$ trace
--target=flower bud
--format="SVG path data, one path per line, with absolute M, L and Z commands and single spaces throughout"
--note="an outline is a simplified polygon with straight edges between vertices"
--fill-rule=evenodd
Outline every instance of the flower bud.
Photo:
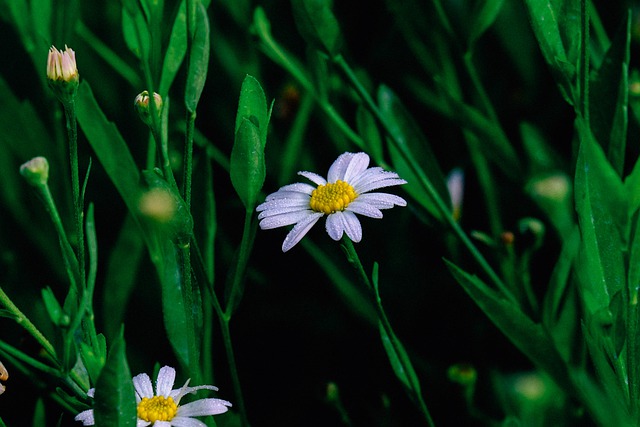
M 48 180 L 49 170 L 49 165 L 47 159 L 44 157 L 36 157 L 20 166 L 20 172 L 27 181 L 32 185 L 37 187 L 46 185 Z
M 141 214 L 160 223 L 166 224 L 170 222 L 175 216 L 177 209 L 177 204 L 170 192 L 161 188 L 152 188 L 141 196 L 139 203 L 139 209 Z
M 79 81 L 79 75 L 76 63 L 75 52 L 65 45 L 65 51 L 59 51 L 52 45 L 49 51 L 47 65 L 47 76 L 49 85 L 58 99 L 64 103 L 71 102 L 75 96 Z
M 452 205 L 452 216 L 455 221 L 459 220 L 461 216 L 464 193 L 464 171 L 460 168 L 454 168 L 447 177 L 446 182 Z
M 2 363 L 1 361 L 0 363 L 0 380 L 5 381 L 9 378 L 9 376 L 8 372 Z M 5 390 L 5 386 L 1 384 L 0 385 L 0 396 Z
M 146 125 L 150 126 L 153 124 L 152 115 L 151 117 L 152 111 L 149 105 L 149 99 L 150 99 L 148 91 L 144 90 L 144 91 L 137 95 L 134 102 L 134 105 L 138 113 L 140 118 Z M 163 104 L 162 98 L 159 94 L 154 92 L 153 98 L 154 98 L 157 117 L 159 121 L 160 120 Z

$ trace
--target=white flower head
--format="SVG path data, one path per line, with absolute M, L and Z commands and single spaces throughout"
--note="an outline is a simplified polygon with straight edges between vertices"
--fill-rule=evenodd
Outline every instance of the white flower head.
M 137 411 L 137 427 L 151 426 L 156 427 L 168 427 L 172 426 L 187 427 L 207 427 L 204 423 L 193 417 L 215 415 L 225 413 L 232 405 L 229 401 L 213 398 L 200 399 L 180 406 L 181 399 L 186 395 L 204 389 L 218 391 L 217 387 L 210 385 L 204 385 L 193 387 L 188 387 L 189 379 L 181 388 L 173 389 L 176 373 L 175 369 L 165 365 L 159 370 L 156 381 L 155 394 L 150 377 L 144 373 L 138 375 L 133 378 L 133 383 L 136 395 Z M 87 410 L 75 416 L 75 421 L 82 421 L 85 426 L 95 424 L 93 410 Z M 92 389 L 88 395 L 92 396 Z
M 373 190 L 407 183 L 394 172 L 385 171 L 379 167 L 369 167 L 369 156 L 365 153 L 351 153 L 347 152 L 339 156 L 329 169 L 327 179 L 315 173 L 303 171 L 298 173 L 313 182 L 317 187 L 304 183 L 297 183 L 284 186 L 267 197 L 265 202 L 256 207 L 261 229 L 269 229 L 296 224 L 286 237 L 282 246 L 283 253 L 287 251 L 297 244 L 319 219 L 326 215 L 326 230 L 330 237 L 337 241 L 341 239 L 344 233 L 354 242 L 359 242 L 362 237 L 362 228 L 356 214 L 374 218 L 383 218 L 382 209 L 388 209 L 396 206 L 406 206 L 406 201 L 398 196 L 385 193 L 369 193 Z

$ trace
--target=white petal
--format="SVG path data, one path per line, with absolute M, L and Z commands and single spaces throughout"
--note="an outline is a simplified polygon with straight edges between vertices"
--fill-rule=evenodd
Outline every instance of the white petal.
M 95 394 L 95 388 L 90 388 L 87 393 L 88 396 L 93 398 Z
M 373 167 L 366 170 L 359 175 L 352 178 L 348 181 L 354 187 L 358 185 L 362 182 L 366 182 L 370 180 L 379 174 L 385 171 L 380 167 Z
M 311 185 L 307 185 L 310 190 L 305 192 L 299 191 L 280 191 L 273 193 L 266 197 L 265 201 L 272 201 L 280 199 L 309 199 L 311 192 L 317 187 L 312 187 Z
M 211 398 L 207 398 L 205 399 L 200 399 L 190 403 L 178 407 L 177 417 L 184 417 L 203 416 L 220 414 L 226 412 L 232 404 L 229 402 L 221 399 Z
M 355 179 L 364 172 L 367 168 L 369 164 L 369 156 L 365 153 L 362 152 L 354 154 L 354 155 L 345 172 L 343 180 L 347 182 L 351 182 L 351 180 Z
M 180 427 L 206 427 L 206 424 L 201 421 L 194 418 L 178 417 L 174 417 L 171 421 L 171 426 Z
M 283 215 L 287 215 L 295 213 L 307 211 L 312 211 L 307 204 L 306 206 L 290 207 L 285 207 L 261 212 L 258 216 L 259 220 L 278 216 Z M 291 224 L 298 221 L 296 221 L 289 223 Z
M 140 374 L 133 377 L 133 382 L 136 393 L 138 398 L 142 398 L 144 397 L 151 398 L 154 396 L 152 383 L 149 377 L 145 372 Z
M 168 397 L 172 391 L 175 380 L 176 372 L 174 368 L 168 366 L 164 366 L 159 370 L 156 382 L 156 395 L 161 396 Z
M 261 229 L 265 230 L 270 229 L 277 228 L 298 223 L 305 220 L 308 217 L 314 214 L 315 212 L 309 209 L 305 209 L 294 212 L 285 213 L 278 215 L 270 216 L 261 220 L 259 224 Z
M 340 240 L 344 232 L 343 224 L 341 220 L 340 221 L 341 212 L 336 212 L 328 216 L 325 224 L 325 228 L 327 232 L 332 239 L 336 241 Z
M 342 216 L 342 220 L 344 223 L 344 229 L 348 237 L 354 242 L 360 242 L 362 238 L 362 228 L 360 222 L 354 213 L 348 211 L 344 211 Z
M 151 425 L 151 422 L 142 420 L 141 419 L 137 419 L 137 422 L 136 427 L 145 427 Z
M 354 242 L 359 242 L 362 237 L 362 229 L 359 221 L 354 213 L 347 211 L 337 212 L 328 216 L 326 223 L 326 230 L 332 239 L 337 241 L 340 240 L 345 232 L 350 239 Z
M 309 208 L 310 197 L 306 196 L 305 195 L 305 199 L 278 199 L 272 200 L 265 202 L 258 206 L 260 214 L 259 218 L 261 218 L 272 215 L 282 213 L 286 211 L 291 211 L 298 210 L 301 208 Z
M 95 423 L 93 411 L 91 408 L 90 410 L 86 410 L 76 415 L 77 416 L 73 419 L 76 421 L 81 421 L 83 424 L 83 426 L 87 426 L 94 425 Z
M 305 183 L 295 183 L 293 184 L 286 185 L 282 187 L 276 192 L 269 195 L 266 199 L 269 200 L 272 198 L 278 197 L 280 194 L 285 193 L 293 192 L 294 193 L 302 193 L 310 195 L 315 188 L 315 187 L 309 184 Z
M 404 180 L 399 178 L 383 178 L 378 180 L 365 182 L 360 183 L 358 186 L 354 186 L 354 190 L 359 194 L 362 194 L 374 190 L 382 188 L 387 187 L 405 184 L 408 183 Z
M 217 387 L 210 385 L 203 385 L 192 387 L 188 387 L 188 381 L 182 388 L 178 389 L 172 391 L 171 396 L 177 404 L 184 395 L 189 394 L 195 393 L 200 390 L 205 389 L 215 391 L 219 390 Z
M 354 155 L 353 153 L 346 152 L 339 156 L 330 167 L 328 173 L 327 177 L 327 181 L 333 183 L 339 180 L 344 180 L 344 176 L 347 169 Z
M 379 208 L 378 208 L 372 204 L 367 203 L 356 200 L 348 205 L 346 210 L 362 215 L 373 218 L 382 218 L 383 215 Z
M 398 196 L 386 193 L 369 193 L 360 195 L 353 203 L 356 202 L 364 202 L 373 206 L 379 209 L 389 209 L 396 205 L 399 206 L 406 206 L 407 203 L 406 200 Z
M 153 427 L 170 427 L 174 424 L 172 422 L 164 421 L 156 421 L 153 423 Z
M 282 246 L 282 251 L 285 252 L 289 250 L 298 243 L 315 224 L 324 214 L 316 212 L 309 211 L 306 217 L 298 222 L 288 234 L 285 239 Z
M 297 174 L 303 176 L 308 179 L 315 183 L 317 185 L 324 185 L 328 182 L 323 177 L 315 173 L 311 172 L 303 171 L 301 171 Z

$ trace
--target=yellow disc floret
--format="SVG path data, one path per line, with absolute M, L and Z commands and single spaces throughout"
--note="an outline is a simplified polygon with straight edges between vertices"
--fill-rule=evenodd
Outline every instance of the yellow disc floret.
M 166 421 L 170 421 L 177 415 L 178 405 L 174 402 L 173 397 L 155 396 L 151 398 L 143 397 L 137 407 L 137 417 L 147 422 Z
M 357 195 L 353 187 L 348 183 L 338 179 L 335 183 L 328 183 L 325 185 L 320 185 L 311 193 L 310 206 L 314 211 L 329 214 L 344 210 L 349 204 L 357 198 Z

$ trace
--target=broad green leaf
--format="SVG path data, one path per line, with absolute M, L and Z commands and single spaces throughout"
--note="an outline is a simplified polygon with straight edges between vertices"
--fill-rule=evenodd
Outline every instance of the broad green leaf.
M 594 136 L 606 152 L 609 160 L 618 174 L 622 176 L 626 148 L 628 107 L 628 79 L 630 36 L 630 15 L 627 16 L 623 23 L 619 28 L 604 58 L 600 67 L 593 75 L 589 88 L 590 104 L 590 124 Z
M 516 306 L 511 302 L 503 298 L 495 291 L 490 288 L 476 276 L 467 273 L 449 261 L 445 260 L 447 266 L 454 277 L 467 293 L 489 318 L 505 335 L 521 351 L 539 368 L 545 371 L 561 386 L 568 384 L 566 367 L 549 336 L 540 324 L 535 323 Z
M 92 346 L 84 342 L 80 342 L 80 356 L 90 378 L 92 384 L 96 384 L 99 378 L 99 376 L 106 362 L 107 355 L 106 346 L 106 341 L 103 335 L 99 333 L 98 337 L 98 341 Z
M 336 56 L 339 52 L 341 41 L 341 33 L 339 24 L 332 11 L 332 0 L 291 0 L 295 21 L 299 32 L 306 42 L 317 49 L 324 51 L 331 56 Z
M 269 121 L 270 119 L 270 111 L 267 106 L 266 97 L 261 85 L 254 77 L 246 74 L 241 87 L 234 131 L 237 133 L 244 119 L 250 119 L 258 129 L 263 150 L 266 145 Z
M 593 314 L 609 308 L 612 296 L 625 287 L 626 274 L 622 249 L 626 247 L 626 237 L 621 233 L 626 233 L 628 208 L 624 190 L 621 180 L 606 158 L 601 148 L 595 141 L 582 122 L 576 122 L 580 140 L 580 147 L 576 166 L 575 187 L 575 200 L 582 240 L 579 261 L 577 268 L 582 294 L 588 313 Z
M 475 9 L 472 18 L 472 22 L 470 30 L 469 41 L 470 50 L 472 50 L 475 43 L 494 22 L 498 15 L 504 3 L 504 0 L 482 0 Z
M 168 45 L 166 49 L 158 92 L 165 99 L 181 65 L 187 52 L 187 29 L 185 0 L 183 0 L 181 3 L 175 18 Z
M 380 109 L 396 140 L 400 143 L 402 147 L 397 147 L 392 142 L 388 145 L 392 163 L 397 173 L 409 183 L 403 188 L 413 197 L 432 215 L 442 221 L 441 215 L 436 205 L 421 183 L 423 178 L 429 180 L 441 199 L 450 206 L 450 200 L 444 177 L 433 153 L 424 135 L 415 121 L 393 92 L 387 86 L 381 86 L 378 91 L 378 102 Z M 402 155 L 403 151 L 409 155 L 409 159 Z
M 107 360 L 95 386 L 95 396 L 94 415 L 97 426 L 122 427 L 128 426 L 135 427 L 137 422 L 136 401 L 132 378 L 127 360 L 125 343 L 122 330 L 111 346 Z
M 188 111 L 194 112 L 202 93 L 207 76 L 210 48 L 210 35 L 209 20 L 206 8 L 200 3 L 198 3 L 196 14 L 196 25 L 194 37 L 191 44 L 188 72 L 185 93 L 185 104 Z
M 247 210 L 251 210 L 255 206 L 256 200 L 264 182 L 266 175 L 266 169 L 264 155 L 264 149 L 260 139 L 259 129 L 249 118 L 243 118 L 239 128 L 235 136 L 235 141 L 232 149 L 230 163 L 230 175 L 233 186 L 244 205 Z

